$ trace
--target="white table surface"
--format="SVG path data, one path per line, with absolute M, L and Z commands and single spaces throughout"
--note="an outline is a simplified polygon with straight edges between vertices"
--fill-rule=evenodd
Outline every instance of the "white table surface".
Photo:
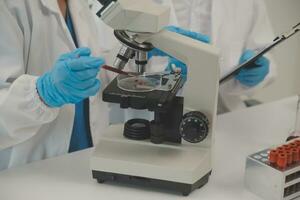
M 292 97 L 287 99 L 269 104 L 259 106 L 249 109 L 219 116 L 217 128 L 214 155 L 213 173 L 208 184 L 201 189 L 194 192 L 189 197 L 183 197 L 179 194 L 145 188 L 131 187 L 127 185 L 113 184 L 99 184 L 91 178 L 91 173 L 89 169 L 89 157 L 92 151 L 91 149 L 84 151 L 60 157 L 38 162 L 12 169 L 0 172 L 0 200 L 52 200 L 56 199 L 71 200 L 87 199 L 91 200 L 116 199 L 145 200 L 161 199 L 166 200 L 186 199 L 211 200 L 262 200 L 244 189 L 243 181 L 246 156 L 258 151 L 283 142 L 292 128 L 294 123 L 296 102 L 296 97 Z

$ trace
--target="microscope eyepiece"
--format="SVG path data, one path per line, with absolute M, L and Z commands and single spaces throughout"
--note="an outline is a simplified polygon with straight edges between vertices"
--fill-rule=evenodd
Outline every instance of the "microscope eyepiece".
M 118 0 L 97 0 L 104 6 L 106 6 L 110 4 L 110 3 L 114 1 L 115 2 Z
M 103 5 L 104 6 L 100 9 L 101 10 L 97 12 L 97 16 L 100 17 L 101 17 L 104 10 L 111 5 L 111 3 L 118 1 L 116 0 L 98 0 L 99 3 Z

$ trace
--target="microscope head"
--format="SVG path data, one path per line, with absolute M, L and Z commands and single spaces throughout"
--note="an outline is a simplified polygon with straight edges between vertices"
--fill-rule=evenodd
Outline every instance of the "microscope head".
M 169 22 L 170 9 L 168 7 L 162 6 L 149 0 L 100 0 L 100 2 L 103 6 L 101 10 L 97 14 L 105 23 L 115 30 L 121 30 L 138 33 L 156 33 L 163 29 Z
M 130 0 L 98 0 L 103 6 L 101 10 L 97 14 L 103 21 L 105 23 L 115 30 L 114 33 L 117 39 L 121 42 L 122 46 L 114 63 L 114 67 L 122 70 L 128 62 L 129 60 L 134 58 L 137 68 L 136 72 L 143 74 L 145 71 L 145 67 L 148 61 L 147 52 L 154 48 L 151 43 L 144 42 L 154 34 L 160 32 L 164 27 L 168 25 L 169 21 L 170 10 L 168 7 L 162 6 L 149 0 L 140 0 L 136 1 Z

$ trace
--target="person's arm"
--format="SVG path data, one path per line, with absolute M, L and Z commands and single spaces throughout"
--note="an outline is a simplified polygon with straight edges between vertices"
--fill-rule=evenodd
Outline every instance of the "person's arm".
M 257 10 L 257 13 L 255 13 L 256 17 L 256 23 L 254 23 L 254 28 L 253 26 L 252 32 L 247 42 L 246 49 L 260 49 L 270 44 L 275 37 L 274 31 L 270 21 L 267 9 L 265 3 L 265 1 L 258 0 L 254 0 L 254 10 Z M 264 87 L 272 83 L 275 79 L 277 75 L 277 69 L 276 62 L 273 57 L 271 53 L 270 53 L 265 55 L 265 56 L 270 62 L 270 69 L 268 74 L 264 81 L 260 84 Z
M 250 34 L 245 43 L 245 51 L 250 50 L 257 50 L 262 48 L 269 44 L 275 37 L 268 15 L 268 13 L 264 1 L 258 0 L 253 0 L 253 20 Z M 268 75 L 265 77 L 263 81 L 256 85 L 252 87 L 247 86 L 242 84 L 236 79 L 231 80 L 221 86 L 222 88 L 222 93 L 225 95 L 251 96 L 255 94 L 259 90 L 267 86 L 273 82 L 276 76 L 277 72 L 276 68 L 276 64 L 271 54 L 266 54 L 265 56 L 268 60 L 270 62 Z
M 25 27 L 21 28 L 21 23 L 18 18 L 14 16 L 6 4 L 2 0 L 0 3 L 0 83 L 0 150 L 6 148 L 13 146 L 26 140 L 36 134 L 41 126 L 54 120 L 58 116 L 59 109 L 55 108 L 50 108 L 43 103 L 38 94 L 36 88 L 36 83 L 37 77 L 29 75 L 25 75 L 25 63 L 24 46 L 25 40 L 24 31 L 27 31 Z M 7 83 L 9 79 L 11 80 L 16 79 L 11 83 Z

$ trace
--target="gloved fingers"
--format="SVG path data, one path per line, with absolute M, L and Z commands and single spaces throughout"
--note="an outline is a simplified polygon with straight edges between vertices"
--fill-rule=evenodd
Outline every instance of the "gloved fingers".
M 174 67 L 178 69 L 179 67 L 180 69 L 180 73 L 183 75 L 187 75 L 187 66 L 182 62 L 174 58 L 169 58 L 169 63 L 167 67 L 167 70 L 170 71 L 175 72 L 174 69 L 175 71 Z
M 53 91 L 51 93 L 52 98 L 54 102 L 57 102 L 57 105 L 61 105 L 59 107 L 63 105 L 67 102 L 69 102 L 68 95 L 64 95 L 69 93 L 67 92 L 69 91 L 65 91 L 64 93 L 64 89 L 56 87 L 53 87 Z
M 243 77 L 245 76 L 238 74 L 240 75 L 238 75 L 234 78 L 237 80 L 242 84 L 246 86 L 251 87 L 253 86 L 255 82 L 252 78 L 247 77 Z
M 69 53 L 64 54 L 60 56 L 59 61 L 63 61 L 69 59 L 75 59 L 81 57 L 85 57 L 90 56 L 91 52 L 92 51 L 88 48 L 82 47 L 84 48 L 79 48 Z
M 179 67 L 178 67 L 173 63 L 169 63 L 167 67 L 166 66 L 165 71 L 169 72 L 176 73 L 180 74 L 182 71 L 183 70 Z
M 236 79 L 243 85 L 249 87 L 255 87 L 253 86 L 257 85 L 254 81 L 250 80 L 246 80 L 240 81 L 242 80 Z
M 261 57 L 257 60 L 256 60 L 255 64 L 261 66 L 269 66 L 270 64 L 270 63 L 269 59 L 263 56 Z
M 88 97 L 96 95 L 96 94 L 100 89 L 101 84 L 99 80 L 97 79 L 96 79 L 93 85 L 90 87 L 83 90 L 74 88 L 74 87 L 68 84 L 67 84 L 62 88 L 59 89 L 59 93 L 62 98 L 64 99 L 63 101 L 64 103 L 68 103 L 75 104 L 80 102 L 84 99 L 88 98 Z
M 240 74 L 240 77 L 247 77 L 251 78 L 256 77 L 265 77 L 268 73 L 269 70 L 267 69 L 263 69 L 263 71 L 261 71 L 257 73 L 258 72 L 253 72 L 253 71 L 248 73 L 244 73 Z
M 259 76 L 255 75 L 251 75 L 247 74 L 245 75 L 239 75 L 239 79 L 247 80 L 250 79 L 255 79 Z
M 103 59 L 102 58 L 88 57 L 79 57 L 81 58 L 74 59 L 67 61 L 67 66 L 68 66 L 70 70 L 75 71 L 80 71 L 93 68 L 100 70 L 100 67 L 105 63 Z
M 89 96 L 89 97 L 92 96 L 94 96 L 99 92 L 101 85 L 100 79 L 99 81 L 97 78 L 95 84 L 91 87 L 85 90 Z
M 249 60 L 253 57 L 255 56 L 255 52 L 251 50 L 246 50 L 241 57 L 240 61 L 240 65 L 241 64 Z M 263 56 L 261 57 L 255 61 L 256 66 L 258 67 L 265 66 L 269 66 L 270 64 L 270 60 Z
M 267 65 L 259 66 L 261 65 L 255 65 L 254 67 L 250 68 L 245 68 L 240 71 L 241 76 L 242 75 L 249 76 L 253 75 L 254 76 L 260 76 L 267 75 L 269 72 L 269 66 Z
M 72 87 L 68 85 L 63 86 L 65 87 L 59 89 L 60 96 L 64 99 L 63 100 L 64 104 L 70 103 L 71 104 L 75 104 L 81 102 L 84 98 L 78 96 L 78 93 L 76 95 L 75 93 L 79 91 L 76 90 Z
M 64 104 L 76 104 L 80 102 L 84 99 L 86 98 L 79 97 L 76 95 L 72 95 L 73 91 L 71 91 L 68 87 L 67 85 L 65 88 L 61 89 L 61 92 L 60 90 L 61 95 L 64 100 L 63 99 Z
M 80 71 L 70 71 L 70 75 L 73 80 L 79 82 L 91 79 L 96 78 L 98 74 L 100 69 L 98 68 L 91 68 L 93 69 L 88 69 Z
M 261 57 L 254 62 L 252 67 L 243 68 L 238 74 L 235 78 L 242 84 L 247 86 L 249 87 L 253 87 L 257 85 L 263 81 L 269 72 L 269 67 L 270 63 L 268 59 L 264 57 Z M 255 56 L 255 52 L 251 50 L 246 50 L 243 54 L 240 59 L 240 64 L 244 63 L 250 59 Z
M 174 63 L 169 63 L 165 70 L 165 71 L 169 72 L 178 73 L 176 74 L 181 74 L 182 70 L 179 66 L 178 68 Z
M 253 68 L 249 69 L 243 69 L 239 72 L 239 76 L 241 77 L 256 76 L 259 74 L 259 70 L 256 69 L 258 68 Z
M 85 90 L 93 86 L 95 83 L 97 79 L 96 78 L 92 78 L 90 79 L 85 80 L 81 81 L 75 80 L 74 79 L 69 81 L 66 83 L 64 83 L 78 90 Z
M 94 79 L 94 85 L 93 83 L 90 87 L 83 89 L 78 89 L 71 87 L 73 86 L 68 86 L 65 88 L 69 88 L 69 92 L 73 98 L 78 99 L 83 99 L 87 98 L 91 96 L 95 96 L 100 89 L 101 83 L 98 79 Z
M 239 63 L 241 64 L 249 60 L 253 57 L 255 56 L 255 55 L 254 51 L 250 50 L 246 50 L 242 55 L 240 59 L 240 62 Z
M 239 74 L 237 77 L 241 80 L 247 80 L 254 79 L 252 80 L 257 79 L 257 77 L 261 77 L 259 75 L 255 74 Z
M 258 85 L 259 83 L 263 81 L 268 73 L 267 72 L 253 73 L 255 72 L 250 73 L 246 73 L 240 72 L 242 73 L 239 73 L 236 77 L 237 80 L 244 85 L 251 87 Z
M 165 30 L 168 30 L 172 32 L 178 33 L 180 34 L 191 38 L 205 43 L 210 43 L 210 37 L 206 35 L 199 33 L 195 32 L 180 28 L 181 27 L 169 26 L 165 28 L 167 29 Z

